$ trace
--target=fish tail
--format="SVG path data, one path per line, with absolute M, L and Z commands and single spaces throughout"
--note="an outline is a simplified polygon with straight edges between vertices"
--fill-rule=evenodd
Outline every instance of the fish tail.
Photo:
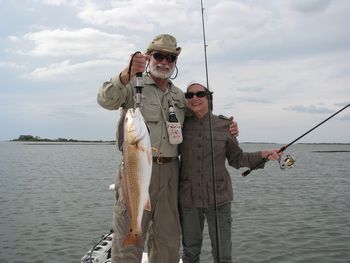
M 125 238 L 123 242 L 123 246 L 140 246 L 142 243 L 142 235 L 141 233 L 137 233 L 131 229 L 130 230 L 130 231 Z

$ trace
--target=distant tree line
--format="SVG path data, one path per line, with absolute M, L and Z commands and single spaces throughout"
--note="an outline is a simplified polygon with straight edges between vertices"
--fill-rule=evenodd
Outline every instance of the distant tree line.
M 14 141 L 32 141 L 45 142 L 49 141 L 62 142 L 79 142 L 79 140 L 73 139 L 60 138 L 52 140 L 53 139 L 42 138 L 38 136 L 28 135 L 20 135 L 18 138 L 13 140 Z
M 17 139 L 13 139 L 12 141 L 31 142 L 91 142 L 95 143 L 104 142 L 108 142 L 114 144 L 115 144 L 115 141 L 111 141 L 95 140 L 91 141 L 85 140 L 80 140 L 72 139 L 60 138 L 52 140 L 53 139 L 42 138 L 38 136 L 28 135 L 20 135 Z

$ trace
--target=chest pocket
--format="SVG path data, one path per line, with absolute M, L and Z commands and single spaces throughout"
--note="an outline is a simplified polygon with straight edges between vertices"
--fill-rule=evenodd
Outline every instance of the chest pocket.
M 150 98 L 150 96 L 144 98 L 143 105 L 147 105 L 143 107 L 142 108 L 142 114 L 147 123 L 155 123 L 155 124 L 159 122 L 161 117 L 161 111 L 159 103 L 156 99 L 157 98 Z
M 161 115 L 160 106 L 157 104 L 148 104 L 146 108 L 145 106 L 142 110 L 142 112 L 143 116 L 147 123 L 149 122 L 156 123 L 160 121 L 160 113 Z

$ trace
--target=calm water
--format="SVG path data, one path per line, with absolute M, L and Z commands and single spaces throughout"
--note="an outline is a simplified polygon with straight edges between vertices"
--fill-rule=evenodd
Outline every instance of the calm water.
M 113 183 L 119 156 L 114 145 L 102 144 L 39 144 L 31 145 L 11 142 L 0 142 L 0 262 L 77 262 L 98 239 L 111 228 L 111 212 L 114 201 L 114 194 L 106 190 L 109 184 Z M 268 163 L 266 169 L 254 172 L 245 178 L 240 177 L 240 171 L 232 170 L 235 198 L 233 205 L 233 248 L 234 262 L 246 263 L 255 262 L 350 262 L 350 152 L 314 152 L 318 151 L 350 151 L 350 145 L 308 145 L 298 144 L 291 147 L 288 152 L 296 158 L 296 167 L 286 171 L 281 171 L 276 162 Z M 203 247 L 202 262 L 212 262 L 210 255 L 210 243 L 206 232 Z M 248 151 L 280 146 L 276 145 L 242 144 L 243 148 Z

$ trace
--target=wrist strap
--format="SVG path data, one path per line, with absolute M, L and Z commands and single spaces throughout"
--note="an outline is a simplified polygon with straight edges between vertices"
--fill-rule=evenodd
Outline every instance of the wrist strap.
M 132 62 L 133 64 L 133 59 L 136 54 L 141 53 L 140 51 L 135 51 L 137 52 L 133 53 L 131 59 L 129 63 L 128 72 L 128 83 L 130 80 L 131 72 Z M 120 79 L 120 74 L 119 77 Z

